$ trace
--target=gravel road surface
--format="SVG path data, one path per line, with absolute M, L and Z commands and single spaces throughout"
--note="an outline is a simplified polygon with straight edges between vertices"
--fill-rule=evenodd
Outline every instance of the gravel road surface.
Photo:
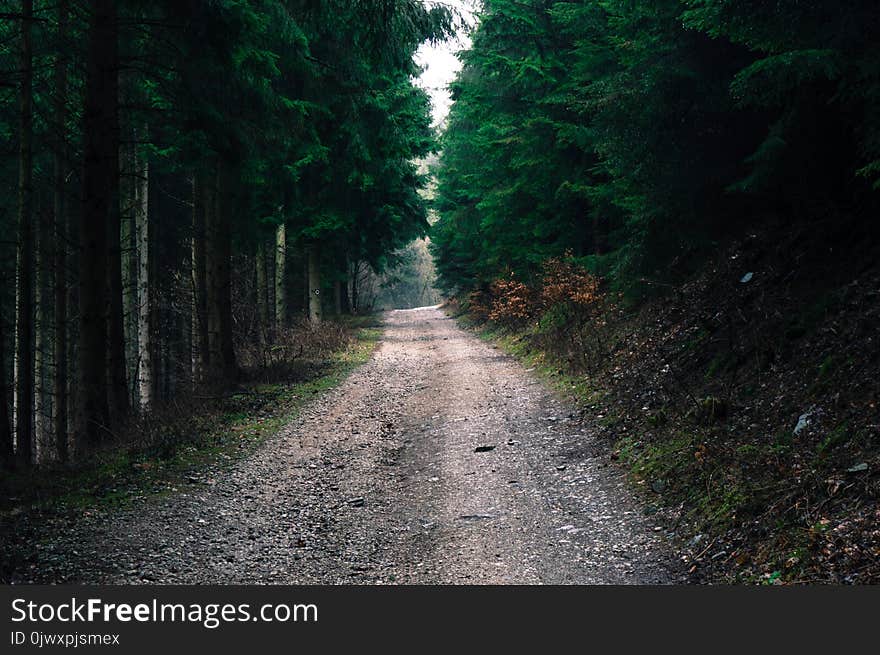
M 386 313 L 384 337 L 373 358 L 338 387 L 307 406 L 298 418 L 249 457 L 205 476 L 208 482 L 174 494 L 152 498 L 133 509 L 100 510 L 56 530 L 36 547 L 31 567 L 16 574 L 20 582 L 364 584 L 388 583 L 515 584 L 650 584 L 679 582 L 680 574 L 659 529 L 609 460 L 607 447 L 597 442 L 569 406 L 514 360 L 465 331 L 435 307 Z

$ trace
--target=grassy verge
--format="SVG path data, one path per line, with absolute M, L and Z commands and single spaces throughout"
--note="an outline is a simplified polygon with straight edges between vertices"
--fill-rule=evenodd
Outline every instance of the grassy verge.
M 740 509 L 753 500 L 734 476 L 711 471 L 695 465 L 694 453 L 700 453 L 705 436 L 696 431 L 680 431 L 667 424 L 667 419 L 661 410 L 633 421 L 626 407 L 614 402 L 612 390 L 602 385 L 602 377 L 594 378 L 584 373 L 572 373 L 568 364 L 534 345 L 530 329 L 513 331 L 489 324 L 478 324 L 464 314 L 457 317 L 460 324 L 515 358 L 552 388 L 572 402 L 584 415 L 588 416 L 600 435 L 607 438 L 609 456 L 626 470 L 634 487 L 644 492 L 647 504 L 646 513 L 655 514 L 660 505 L 673 506 L 683 503 L 691 530 L 682 536 L 689 538 L 704 531 L 714 534 L 725 531 Z M 642 434 L 650 431 L 665 434 L 664 438 L 652 440 L 642 438 Z
M 660 505 L 684 507 L 686 521 L 679 524 L 680 538 L 689 539 L 700 533 L 701 539 L 726 532 L 740 513 L 764 500 L 742 477 L 740 471 L 701 465 L 700 457 L 711 437 L 704 428 L 673 426 L 661 409 L 635 419 L 628 413 L 631 409 L 614 402 L 612 390 L 603 386 L 601 376 L 595 379 L 585 373 L 572 373 L 567 363 L 533 345 L 531 330 L 512 331 L 488 324 L 478 324 L 469 318 L 459 317 L 460 324 L 475 332 L 478 337 L 493 344 L 525 365 L 551 387 L 571 401 L 584 415 L 589 417 L 601 436 L 608 438 L 609 456 L 625 468 L 634 487 L 644 491 L 649 513 L 654 514 Z M 663 438 L 645 439 L 645 433 L 663 434 Z M 763 581 L 755 577 L 744 581 L 755 583 Z
M 295 418 L 302 407 L 314 397 L 338 385 L 357 367 L 367 362 L 377 346 L 381 333 L 377 319 L 369 316 L 351 319 L 348 325 L 354 338 L 328 359 L 310 366 L 302 380 L 292 383 L 256 384 L 243 387 L 233 394 L 203 405 L 184 414 L 178 413 L 167 419 L 167 423 L 151 426 L 156 435 L 149 445 L 115 446 L 95 455 L 75 469 L 33 470 L 0 477 L 0 517 L 12 517 L 23 512 L 62 510 L 82 510 L 101 505 L 124 506 L 144 497 L 176 492 L 182 485 L 212 482 L 205 475 L 252 453 L 261 443 Z
M 749 584 L 863 583 L 880 581 L 880 443 L 877 439 L 877 347 L 873 319 L 878 316 L 877 273 L 871 269 L 825 293 L 819 283 L 794 292 L 771 276 L 745 290 L 737 273 L 718 266 L 662 301 L 648 302 L 633 311 L 606 313 L 606 319 L 584 330 L 576 324 L 554 325 L 543 317 L 519 328 L 477 322 L 454 304 L 448 310 L 461 324 L 516 358 L 559 391 L 571 397 L 608 448 L 609 456 L 628 471 L 636 488 L 644 490 L 648 510 L 664 507 L 680 554 L 694 580 Z M 752 261 L 746 269 L 761 270 L 760 261 Z
M 486 325 L 477 327 L 472 324 L 459 321 L 476 331 L 477 336 L 486 341 L 493 343 L 503 351 L 519 360 L 553 388 L 571 400 L 581 409 L 595 408 L 604 397 L 604 393 L 589 376 L 571 374 L 563 363 L 558 361 L 547 353 L 532 346 L 527 333 L 510 332 Z

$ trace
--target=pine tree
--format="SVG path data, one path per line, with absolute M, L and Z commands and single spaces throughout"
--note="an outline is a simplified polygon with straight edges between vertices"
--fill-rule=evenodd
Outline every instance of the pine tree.
M 118 41 L 116 3 L 111 0 L 94 0 L 90 20 L 83 130 L 84 134 L 83 206 L 79 226 L 80 249 L 79 368 L 77 411 L 77 447 L 92 447 L 107 439 L 110 422 L 110 409 L 108 401 L 107 349 L 108 327 L 107 309 L 109 259 L 108 234 L 118 181 L 117 77 L 118 69 Z
M 17 455 L 23 466 L 30 466 L 33 462 L 34 345 L 33 338 L 33 279 L 34 275 L 33 184 L 33 53 L 32 26 L 34 17 L 32 0 L 23 0 L 21 4 L 21 54 L 20 67 L 22 78 L 20 96 L 18 219 L 18 239 L 16 305 L 15 401 L 14 405 Z

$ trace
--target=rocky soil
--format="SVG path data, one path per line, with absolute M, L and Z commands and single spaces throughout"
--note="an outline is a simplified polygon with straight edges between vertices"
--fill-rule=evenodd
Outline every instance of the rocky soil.
M 255 454 L 224 469 L 205 471 L 177 493 L 148 499 L 129 509 L 96 509 L 38 526 L 24 565 L 13 573 L 12 582 L 91 583 L 277 583 L 282 584 L 469 583 L 533 584 L 544 583 L 673 583 L 683 580 L 657 515 L 650 515 L 628 489 L 622 474 L 609 464 L 609 454 L 590 425 L 581 422 L 569 406 L 511 358 L 465 332 L 436 308 L 387 313 L 383 340 L 372 360 L 352 374 L 341 386 L 312 402 L 293 423 L 267 441 Z

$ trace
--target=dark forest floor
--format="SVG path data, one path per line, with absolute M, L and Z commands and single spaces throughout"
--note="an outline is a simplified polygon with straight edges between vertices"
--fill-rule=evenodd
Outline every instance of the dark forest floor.
M 510 331 L 483 325 L 483 333 L 540 370 L 579 400 L 581 417 L 598 425 L 611 454 L 657 504 L 673 512 L 680 554 L 694 582 L 787 583 L 880 583 L 880 267 L 875 238 L 811 225 L 794 234 L 786 230 L 757 232 L 731 245 L 691 281 L 632 309 L 608 303 L 603 315 L 608 325 L 588 330 L 576 340 L 562 332 L 548 334 L 535 327 Z

